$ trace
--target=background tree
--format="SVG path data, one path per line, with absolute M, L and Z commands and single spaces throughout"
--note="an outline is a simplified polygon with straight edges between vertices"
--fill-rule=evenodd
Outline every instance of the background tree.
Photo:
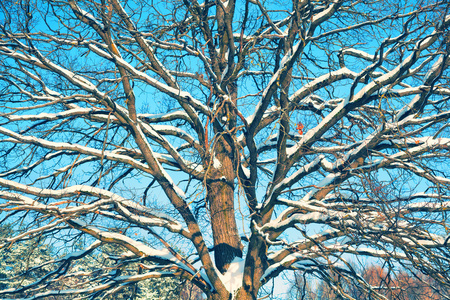
M 19 244 L 13 244 L 9 247 L 5 247 L 0 250 L 0 289 L 16 288 L 33 282 L 47 273 L 50 269 L 40 265 L 51 259 L 51 250 L 49 246 L 44 244 L 38 239 L 33 241 L 25 241 Z M 5 239 L 12 236 L 13 231 L 9 225 L 4 225 L 0 227 L 0 238 Z M 39 268 L 33 269 L 34 266 L 42 266 Z M 23 274 L 23 276 L 14 276 L 18 274 Z
M 351 298 L 339 281 L 353 282 L 361 290 L 383 298 L 348 262 L 353 255 L 381 258 L 391 265 L 407 265 L 435 280 L 428 285 L 449 286 L 448 215 L 449 195 L 449 106 L 448 65 L 450 16 L 447 1 L 417 1 L 305 0 L 288 2 L 183 0 L 163 3 L 111 0 L 58 1 L 2 0 L 0 48 L 0 153 L 1 221 L 17 224 L 14 236 L 2 239 L 0 247 L 7 248 L 24 240 L 41 240 L 63 251 L 45 265 L 50 270 L 32 282 L 0 292 L 2 299 L 21 293 L 32 299 L 76 293 L 91 298 L 109 295 L 130 284 L 152 278 L 179 277 L 198 286 L 209 299 L 255 299 L 264 293 L 264 286 L 285 270 L 301 270 L 324 279 L 337 297 Z M 107 243 L 123 250 L 113 267 L 99 264 L 96 272 L 80 273 L 72 267 Z M 55 283 L 77 277 L 77 285 L 66 290 Z
M 0 251 L 0 286 L 2 290 L 18 288 L 32 283 L 50 272 L 54 254 L 50 246 L 38 240 L 16 242 L 8 247 L 3 247 Z M 183 281 L 176 278 L 156 278 L 143 281 L 131 282 L 127 285 L 120 286 L 104 299 L 122 299 L 197 300 L 203 300 L 201 290 L 187 281 Z M 134 269 L 139 267 L 136 263 L 125 267 L 117 263 L 119 255 L 127 249 L 111 244 L 105 244 L 97 251 L 89 255 L 85 255 L 72 264 L 71 273 L 85 276 L 89 274 L 95 274 L 100 268 L 111 269 L 109 276 L 115 276 L 117 272 L 124 274 L 134 273 Z M 69 289 L 81 282 L 77 276 L 72 276 L 54 282 L 51 287 L 59 289 Z M 0 237 L 4 240 L 14 235 L 10 225 L 5 225 L 0 228 Z M 77 299 L 78 295 L 73 296 L 69 295 L 59 296 L 54 294 L 46 299 Z M 22 298 L 24 294 L 15 294 L 14 298 Z M 69 252 L 68 256 L 73 255 Z
M 357 285 L 350 283 L 340 283 L 346 293 L 353 299 L 376 299 L 380 297 L 385 299 L 408 300 L 434 300 L 447 299 L 449 296 L 449 289 L 432 282 L 434 280 L 429 277 L 420 273 L 412 273 L 403 268 L 384 268 L 379 265 L 364 266 L 359 273 L 362 277 L 371 287 L 373 291 L 362 291 Z M 305 273 L 296 272 L 291 284 L 289 299 L 316 300 L 336 299 L 338 296 L 326 281 L 320 280 L 315 280 L 315 278 L 305 276 Z

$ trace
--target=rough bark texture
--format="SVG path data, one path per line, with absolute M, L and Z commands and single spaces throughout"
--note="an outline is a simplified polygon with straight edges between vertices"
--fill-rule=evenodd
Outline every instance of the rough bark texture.
M 207 199 L 210 211 L 211 220 L 214 243 L 214 253 L 216 266 L 220 272 L 224 273 L 227 269 L 230 262 L 236 257 L 242 257 L 242 247 L 235 219 L 233 182 L 234 178 L 233 161 L 233 154 L 223 137 L 218 139 L 214 148 L 216 153 L 212 160 L 210 168 L 211 173 L 207 185 Z
M 259 234 L 254 234 L 250 240 L 249 252 L 247 253 L 242 288 L 238 292 L 235 299 L 257 299 L 258 292 L 261 286 L 261 278 L 268 266 L 266 258 L 267 252 L 267 246 L 263 238 Z

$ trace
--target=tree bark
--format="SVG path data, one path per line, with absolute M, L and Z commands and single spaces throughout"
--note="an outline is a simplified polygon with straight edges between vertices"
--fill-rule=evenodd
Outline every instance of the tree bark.
M 216 266 L 221 273 L 225 273 L 228 268 L 229 264 L 236 257 L 242 257 L 242 247 L 235 219 L 234 202 L 234 181 L 235 173 L 233 165 L 233 151 L 221 135 L 214 146 L 214 155 L 211 160 L 210 175 L 207 184 L 207 200 L 209 205 L 214 244 L 214 253 Z
M 238 291 L 234 299 L 244 300 L 257 299 L 258 292 L 261 286 L 261 279 L 264 273 L 268 266 L 267 259 L 267 245 L 263 237 L 258 234 L 254 232 L 251 237 L 249 243 L 249 251 L 246 256 L 245 267 L 243 277 L 243 285 Z

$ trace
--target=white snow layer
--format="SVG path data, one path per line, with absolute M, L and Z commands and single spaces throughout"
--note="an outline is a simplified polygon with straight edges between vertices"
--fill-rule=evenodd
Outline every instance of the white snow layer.
M 231 294 L 235 294 L 233 293 L 242 286 L 243 274 L 244 273 L 245 259 L 237 257 L 230 263 L 230 265 L 226 273 L 222 275 L 219 271 L 218 273 L 219 277 L 224 285 Z
M 213 163 L 213 167 L 216 169 L 220 169 L 222 166 L 221 162 L 215 157 L 214 156 Z

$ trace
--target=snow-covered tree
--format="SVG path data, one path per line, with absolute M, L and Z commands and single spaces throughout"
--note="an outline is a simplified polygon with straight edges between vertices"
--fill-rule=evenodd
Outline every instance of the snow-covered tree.
M 174 0 L 165 2 L 134 0 L 7 0 L 0 3 L 0 221 L 16 224 L 14 235 L 1 240 L 0 248 L 9 248 L 21 241 L 41 240 L 52 244 L 56 256 L 45 265 L 45 274 L 18 287 L 0 290 L 1 299 L 22 294 L 31 299 L 70 294 L 93 298 L 111 294 L 130 284 L 153 278 L 175 277 L 193 282 L 210 299 L 254 299 L 267 293 L 271 280 L 284 271 L 299 270 L 323 278 L 336 296 L 349 298 L 340 281 L 351 281 L 364 291 L 383 299 L 349 262 L 359 258 L 383 260 L 389 266 L 405 265 L 427 275 L 438 285 L 449 286 L 449 243 L 450 171 L 450 89 L 448 80 L 450 14 L 446 0 L 405 1 L 329 0 L 270 1 L 252 0 Z M 78 271 L 72 266 L 107 243 L 127 250 L 118 255 L 114 267 L 99 263 L 96 271 Z M 56 284 L 70 279 L 77 283 L 69 288 Z
M 30 284 L 53 270 L 50 266 L 54 264 L 54 254 L 49 244 L 44 241 L 29 240 L 16 242 L 0 249 L 0 289 L 4 290 L 13 288 L 17 289 L 22 286 Z M 154 278 L 149 280 L 133 282 L 127 285 L 122 285 L 103 299 L 113 300 L 127 299 L 166 300 L 197 300 L 202 299 L 200 290 L 187 281 L 183 281 L 178 278 Z M 109 276 L 114 277 L 118 271 L 122 274 L 133 274 L 137 263 L 127 265 L 126 267 L 117 262 L 124 249 L 112 244 L 105 244 L 89 255 L 85 255 L 68 266 L 72 274 L 86 274 L 98 272 L 99 268 L 111 269 Z M 67 289 L 81 282 L 77 276 L 70 276 L 53 282 L 52 288 Z M 15 235 L 11 225 L 0 226 L 0 241 L 2 242 Z M 79 295 L 53 296 L 49 299 L 76 299 Z M 16 293 L 15 298 L 20 298 L 25 295 Z M 65 259 L 67 255 L 63 255 L 63 260 L 56 262 L 59 263 Z
M 29 240 L 21 243 L 10 244 L 9 247 L 2 247 L 0 250 L 0 289 L 17 288 L 23 285 L 30 284 L 51 270 L 42 264 L 51 259 L 51 250 L 48 244 L 38 240 Z M 0 226 L 0 241 L 11 237 L 13 233 L 10 225 Z
M 369 265 L 371 266 L 356 267 L 365 281 L 372 286 L 372 290 L 378 292 L 375 294 L 371 291 L 362 291 L 352 284 L 354 282 L 345 282 L 341 284 L 347 294 L 353 299 L 375 299 L 406 300 L 435 300 L 448 299 L 450 295 L 449 290 L 437 283 L 433 283 L 431 278 L 421 273 L 412 273 L 401 267 L 393 268 L 383 268 L 378 265 Z M 305 273 L 296 272 L 291 281 L 291 287 L 289 291 L 289 299 L 304 300 L 322 300 L 335 299 L 339 297 L 328 284 L 324 281 L 305 276 Z

